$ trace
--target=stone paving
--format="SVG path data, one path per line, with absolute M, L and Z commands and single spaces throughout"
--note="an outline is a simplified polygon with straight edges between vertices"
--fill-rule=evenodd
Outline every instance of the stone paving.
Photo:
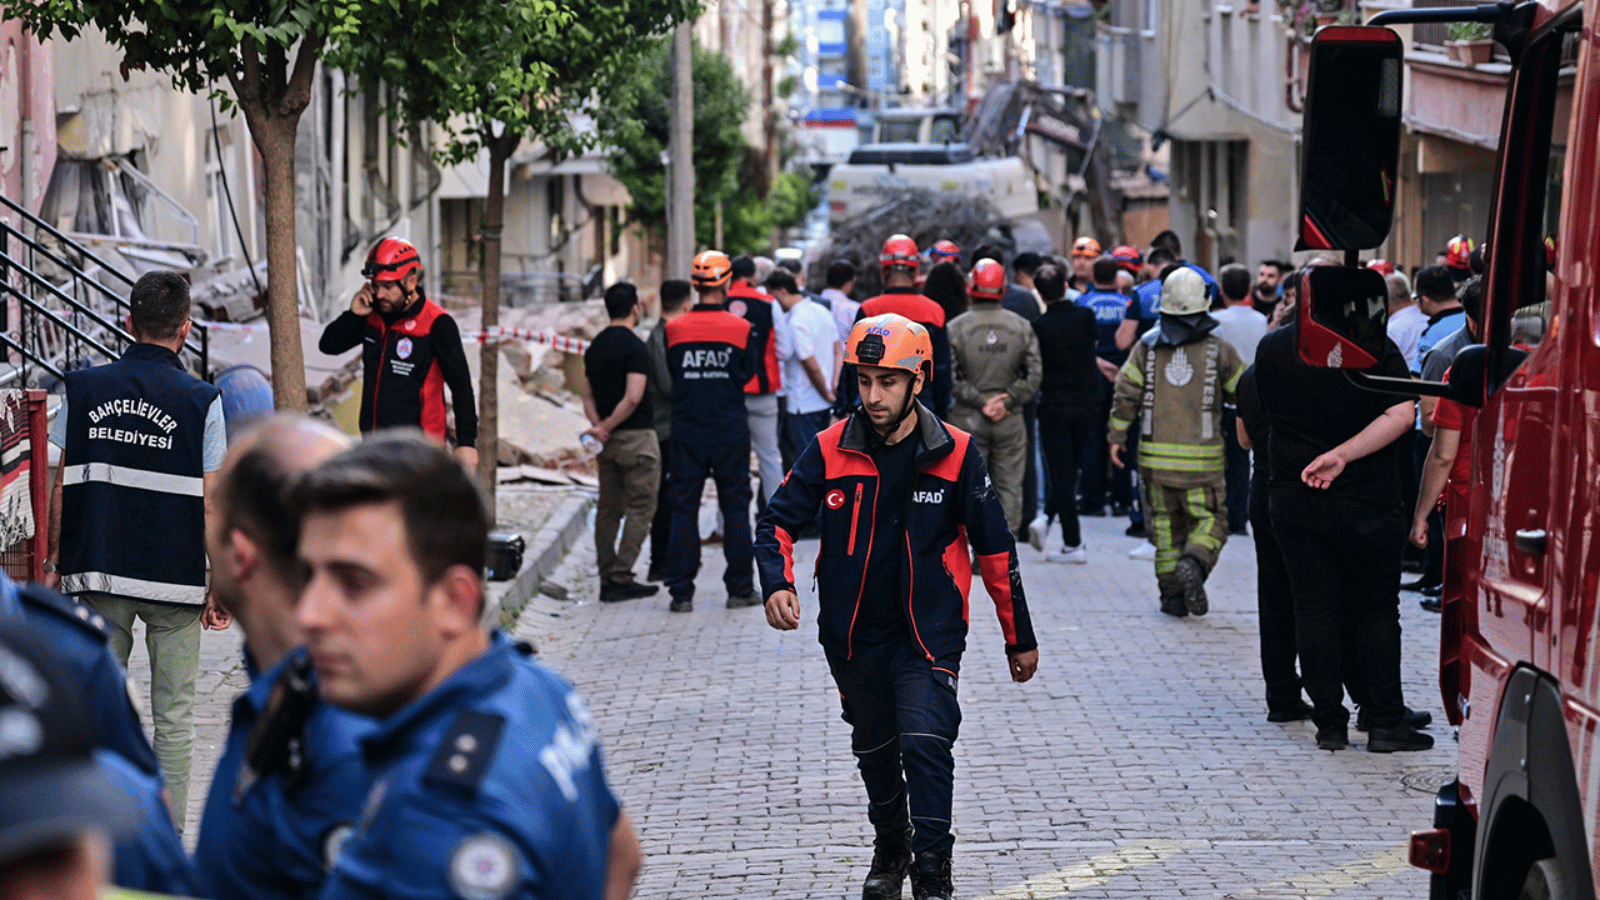
M 1266 724 L 1257 658 L 1252 541 L 1232 538 L 1210 583 L 1211 615 L 1176 621 L 1156 613 L 1150 562 L 1127 559 L 1122 519 L 1084 519 L 1089 565 L 1049 564 L 1028 546 L 1021 549 L 1023 576 L 1041 646 L 1040 674 L 1027 686 L 1009 683 L 993 609 L 979 587 L 972 596 L 973 627 L 964 668 L 955 811 L 957 891 L 964 900 L 1021 900 L 1046 897 L 1383 898 L 1426 895 L 1426 875 L 1405 865 L 1405 836 L 1430 821 L 1432 788 L 1452 773 L 1456 749 L 1433 686 L 1438 621 L 1402 594 L 1407 702 L 1435 713 L 1436 749 L 1421 754 L 1366 754 L 1360 732 L 1353 750 L 1333 754 L 1315 750 L 1310 723 Z M 864 804 L 834 690 L 815 634 L 813 589 L 802 584 L 805 625 L 784 635 L 768 628 L 760 608 L 723 609 L 720 547 L 706 547 L 695 613 L 670 615 L 665 596 L 612 605 L 597 604 L 592 542 L 583 539 L 551 577 L 572 591 L 568 603 L 538 598 L 523 612 L 516 632 L 582 689 L 602 729 L 611 779 L 640 830 L 649 857 L 636 894 L 640 898 L 855 898 L 870 854 Z M 243 686 L 236 630 L 204 635 L 195 769 L 190 804 L 190 842 L 234 696 Z M 809 571 L 817 544 L 800 542 L 797 571 Z M 132 667 L 138 694 L 146 676 L 139 649 Z
M 1379 898 L 1426 895 L 1427 875 L 1405 864 L 1405 837 L 1430 822 L 1432 790 L 1453 771 L 1455 747 L 1433 686 L 1438 620 L 1402 594 L 1408 703 L 1434 712 L 1435 750 L 1394 756 L 1366 753 L 1360 732 L 1353 749 L 1335 754 L 1315 750 L 1310 723 L 1267 724 L 1257 659 L 1253 542 L 1232 538 L 1210 583 L 1211 615 L 1179 621 L 1157 613 L 1151 564 L 1124 555 L 1139 542 L 1121 535 L 1125 520 L 1083 519 L 1091 560 L 1087 566 L 1052 564 L 1024 545 L 1023 576 L 1041 647 L 1040 674 L 1026 686 L 1009 682 L 993 608 L 979 587 L 971 600 L 973 627 L 963 668 L 961 737 L 956 746 L 956 886 L 962 898 L 1128 897 Z M 725 610 L 720 547 L 706 547 L 694 614 L 669 614 L 664 596 L 613 605 L 595 604 L 592 546 L 580 543 L 553 577 L 571 586 L 576 603 L 561 616 L 525 613 L 518 632 L 583 690 L 602 728 L 612 783 L 636 821 L 649 856 L 636 896 L 651 898 L 855 898 L 870 855 L 864 799 L 814 625 L 815 592 L 802 584 L 805 623 L 797 633 L 773 632 L 759 608 Z M 800 542 L 796 571 L 810 571 L 817 543 Z

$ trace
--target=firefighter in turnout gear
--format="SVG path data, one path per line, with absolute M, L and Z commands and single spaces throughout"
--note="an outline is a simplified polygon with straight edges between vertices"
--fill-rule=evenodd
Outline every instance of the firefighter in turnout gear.
M 1208 315 L 1209 295 L 1205 282 L 1195 270 L 1184 267 L 1171 272 L 1162 286 L 1159 324 L 1135 343 L 1116 380 L 1108 433 L 1112 462 L 1121 469 L 1125 441 L 1131 428 L 1139 427 L 1138 466 L 1143 502 L 1156 551 L 1155 566 L 1162 612 L 1175 616 L 1203 615 L 1209 610 L 1204 584 L 1227 538 L 1224 477 L 1225 468 L 1222 405 L 1231 403 L 1244 366 L 1236 350 L 1214 332 L 1218 322 Z

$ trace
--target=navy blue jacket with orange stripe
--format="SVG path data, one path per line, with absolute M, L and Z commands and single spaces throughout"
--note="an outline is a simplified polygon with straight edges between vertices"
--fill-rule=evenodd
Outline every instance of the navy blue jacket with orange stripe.
M 997 609 L 1008 655 L 1037 648 L 1019 573 L 1015 544 L 983 460 L 967 433 L 943 423 L 919 402 L 917 412 L 922 445 L 908 497 L 905 538 L 908 552 L 902 557 L 900 595 L 904 597 L 913 641 L 933 665 L 958 673 L 968 629 L 968 593 L 971 586 L 973 552 L 977 556 L 981 578 Z M 793 537 L 821 511 L 822 535 L 816 573 L 820 642 L 833 653 L 853 654 L 853 631 L 861 605 L 879 486 L 878 470 L 867 450 L 869 424 L 860 410 L 818 434 L 803 451 L 759 520 L 754 549 L 764 596 L 795 588 Z
M 748 436 L 748 415 L 744 402 L 744 386 L 755 370 L 752 325 L 719 305 L 699 303 L 665 326 L 667 364 L 672 380 L 672 435 L 676 441 L 724 447 Z

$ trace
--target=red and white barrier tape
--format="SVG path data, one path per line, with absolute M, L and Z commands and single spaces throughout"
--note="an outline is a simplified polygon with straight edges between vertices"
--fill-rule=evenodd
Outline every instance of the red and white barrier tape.
M 463 342 L 487 343 L 492 340 L 498 341 L 510 339 L 540 344 L 571 354 L 584 354 L 589 346 L 587 341 L 562 335 L 551 331 L 504 327 L 498 326 L 492 330 L 462 333 Z M 222 332 L 229 332 L 251 335 L 257 333 L 266 334 L 270 331 L 266 324 L 219 322 L 202 322 L 206 328 Z M 75 311 L 58 311 L 59 315 L 76 318 L 80 315 Z

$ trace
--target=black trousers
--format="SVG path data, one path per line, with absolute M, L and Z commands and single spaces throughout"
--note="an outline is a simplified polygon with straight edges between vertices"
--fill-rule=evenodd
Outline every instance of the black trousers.
M 1349 715 L 1343 703 L 1343 681 L 1357 682 L 1367 694 L 1351 698 L 1369 709 L 1372 727 L 1390 727 L 1399 723 L 1404 711 L 1400 673 L 1400 630 L 1397 591 L 1405 526 L 1400 502 L 1386 508 L 1296 486 L 1276 487 L 1271 496 L 1270 515 L 1294 594 L 1297 641 L 1303 684 L 1314 707 L 1313 719 L 1319 729 L 1347 726 Z M 1353 653 L 1347 662 L 1346 644 Z
M 1093 432 L 1084 452 L 1081 464 L 1081 474 L 1079 483 L 1080 509 L 1099 509 L 1104 507 L 1107 500 L 1109 455 L 1106 443 L 1107 428 L 1112 399 L 1112 386 L 1100 378 L 1094 411 Z M 1134 428 L 1139 426 L 1135 421 Z
M 1236 427 L 1237 412 L 1224 406 L 1221 421 L 1225 445 L 1225 466 L 1226 504 L 1228 512 L 1228 524 L 1230 532 L 1242 532 L 1248 523 L 1251 500 L 1251 452 L 1238 443 Z
M 750 439 L 748 434 L 735 442 L 717 445 L 700 445 L 674 439 L 670 463 L 671 527 L 665 582 L 672 600 L 692 599 L 701 562 L 699 507 L 707 476 L 715 479 L 719 504 L 723 517 L 723 547 L 727 565 L 724 580 L 729 596 L 746 596 L 754 593 L 753 551 L 750 505 L 752 494 L 750 478 Z
M 660 441 L 660 452 L 662 463 L 660 467 L 660 482 L 655 513 L 652 522 L 650 537 L 651 543 L 649 565 L 650 571 L 664 576 L 667 570 L 672 517 L 672 507 L 670 493 L 671 476 L 672 442 L 670 438 Z
M 829 651 L 826 656 L 841 697 L 844 720 L 852 726 L 851 744 L 868 797 L 868 819 L 878 830 L 901 831 L 909 824 L 913 829 L 912 849 L 916 853 L 933 851 L 949 857 L 954 843 L 951 828 L 954 765 L 953 750 L 961 719 L 955 674 L 934 666 L 914 648 L 908 637 L 877 644 L 857 645 L 851 658 Z
M 1075 494 L 1079 471 L 1089 444 L 1094 438 L 1097 410 L 1092 406 L 1057 404 L 1041 404 L 1038 410 L 1040 442 L 1048 472 L 1049 491 L 1046 496 L 1045 515 L 1061 520 L 1063 547 L 1076 547 L 1082 544 Z
M 1022 514 L 1018 536 L 1019 540 L 1026 540 L 1027 526 L 1038 514 L 1039 479 L 1045 474 L 1039 471 L 1035 443 L 1037 439 L 1037 405 L 1033 402 L 1025 403 L 1022 410 L 1027 436 L 1027 452 L 1023 483 Z
M 1249 519 L 1257 557 L 1257 598 L 1261 664 L 1266 690 L 1266 700 L 1269 712 L 1290 710 L 1300 701 L 1302 683 L 1297 667 L 1296 630 L 1294 598 L 1285 561 L 1271 523 L 1268 498 L 1264 496 L 1252 496 Z

